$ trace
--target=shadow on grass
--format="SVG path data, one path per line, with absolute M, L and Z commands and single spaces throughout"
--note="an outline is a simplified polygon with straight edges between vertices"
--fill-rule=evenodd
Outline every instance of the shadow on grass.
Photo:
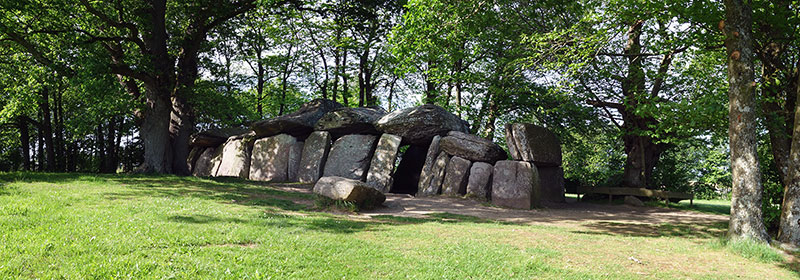
M 725 235 L 727 228 L 727 223 L 701 224 L 672 224 L 666 223 L 657 225 L 652 224 L 617 223 L 613 222 L 597 222 L 583 225 L 592 231 L 573 231 L 573 233 L 603 235 L 616 235 L 640 237 L 677 237 L 700 238 L 708 239 L 709 238 L 717 238 Z

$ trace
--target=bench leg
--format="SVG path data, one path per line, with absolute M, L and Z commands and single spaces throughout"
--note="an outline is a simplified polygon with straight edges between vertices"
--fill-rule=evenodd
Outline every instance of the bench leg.
M 693 206 L 693 195 L 691 199 L 690 197 L 690 206 Z
M 608 203 L 611 204 L 612 204 L 613 196 L 614 195 L 609 194 L 609 199 Z
M 667 197 L 665 197 L 665 202 L 666 208 L 669 208 L 669 198 Z

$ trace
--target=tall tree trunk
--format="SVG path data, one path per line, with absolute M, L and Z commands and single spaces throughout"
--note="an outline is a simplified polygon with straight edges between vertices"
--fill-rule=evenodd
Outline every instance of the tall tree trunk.
M 49 98 L 49 87 L 44 87 L 40 92 L 40 100 L 39 107 L 42 117 L 40 121 L 41 128 L 41 132 L 43 135 L 46 147 L 46 166 L 45 170 L 50 171 L 55 171 L 55 153 L 52 128 L 51 113 Z
M 259 51 L 256 53 L 257 57 L 257 63 L 256 61 L 257 67 L 257 112 L 260 119 L 264 118 L 263 110 L 263 106 L 264 94 L 263 96 L 265 80 L 264 74 L 265 76 L 265 70 L 261 56 L 261 52 Z
M 642 115 L 634 111 L 646 102 L 646 78 L 642 63 L 645 56 L 640 56 L 642 49 L 641 38 L 644 21 L 638 20 L 629 27 L 624 53 L 628 56 L 627 75 L 622 81 L 623 104 L 617 108 L 623 119 L 622 130 L 626 156 L 626 162 L 624 167 L 622 183 L 623 187 L 643 188 L 652 187 L 650 182 L 653 171 L 662 153 L 667 148 L 662 144 L 656 144 L 653 138 L 645 135 L 645 132 L 650 130 L 653 125 L 657 124 L 657 120 L 652 117 Z
M 358 77 L 359 93 L 358 106 L 363 107 L 366 102 L 366 91 L 365 76 L 366 72 L 365 68 L 367 63 L 368 48 L 359 57 L 359 68 Z
M 103 129 L 102 124 L 98 124 L 95 130 L 95 138 L 96 156 L 98 160 L 98 173 L 109 173 L 107 169 L 108 167 L 107 158 L 105 137 Z
M 45 171 L 45 164 L 44 141 L 44 137 L 42 132 L 41 125 L 40 125 L 38 130 L 37 128 L 37 146 L 35 158 L 37 159 L 37 170 L 40 171 Z
M 341 77 L 343 82 L 342 87 L 341 98 L 342 96 L 342 103 L 346 106 L 348 106 L 349 102 L 348 97 L 349 99 L 348 86 L 348 82 L 346 70 L 347 70 L 347 66 L 348 50 L 345 48 L 343 52 L 342 63 L 341 68 L 342 66 L 342 70 L 340 72 Z
M 800 102 L 795 102 L 793 133 L 792 134 L 789 170 L 784 191 L 784 195 L 781 210 L 781 215 L 779 223 L 778 241 L 790 244 L 796 248 L 800 247 Z M 800 100 L 800 86 L 795 89 L 796 100 Z M 800 74 L 797 74 L 797 84 L 800 85 Z M 797 68 L 800 72 L 800 60 L 797 61 Z
M 29 126 L 25 116 L 21 116 L 17 118 L 17 124 L 20 132 L 20 136 L 21 150 L 23 162 L 23 167 L 25 171 L 32 171 L 31 165 L 30 150 L 30 141 Z
M 767 128 L 770 141 L 772 154 L 776 164 L 781 182 L 785 187 L 788 184 L 789 156 L 791 148 L 794 101 L 794 92 L 789 93 L 784 91 L 790 83 L 781 80 L 781 59 L 784 49 L 783 45 L 776 42 L 767 42 L 757 53 L 762 63 L 762 72 L 761 76 L 763 83 L 761 87 L 765 102 L 763 105 Z
M 425 98 L 424 102 L 427 104 L 434 104 L 437 96 L 436 89 L 436 83 L 430 78 L 430 74 L 426 74 L 425 81 Z M 429 72 L 432 67 L 433 63 L 429 60 L 425 63 L 427 63 L 427 68 Z
M 762 218 L 762 189 L 757 149 L 755 105 L 754 89 L 755 85 L 753 65 L 752 18 L 752 8 L 742 0 L 725 0 L 726 19 L 724 30 L 726 34 L 725 44 L 728 57 L 729 104 L 729 132 L 732 170 L 732 195 L 730 220 L 728 233 L 729 237 L 748 238 L 764 242 L 769 240 Z
M 54 111 L 55 136 L 56 160 L 56 170 L 61 172 L 66 171 L 66 167 L 65 156 L 66 151 L 64 135 L 64 116 L 62 99 L 63 91 L 58 89 L 54 96 Z

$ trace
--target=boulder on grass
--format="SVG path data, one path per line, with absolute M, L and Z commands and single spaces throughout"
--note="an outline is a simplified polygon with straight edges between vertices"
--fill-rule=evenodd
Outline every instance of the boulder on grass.
M 313 189 L 313 193 L 320 195 L 336 200 L 349 201 L 354 203 L 361 208 L 368 209 L 374 208 L 382 205 L 386 198 L 384 194 L 377 190 L 369 186 L 365 182 L 339 177 L 323 177 L 318 180 Z
M 483 200 L 484 199 L 489 199 L 491 192 L 491 183 L 493 168 L 494 168 L 491 164 L 483 162 L 475 162 L 470 169 L 469 177 L 467 187 L 467 195 L 473 197 Z
M 289 167 L 290 152 L 292 148 L 297 142 L 296 138 L 286 134 L 281 134 L 256 140 L 253 148 L 252 155 L 250 173 L 250 179 L 260 181 L 285 182 L 289 181 L 288 171 Z
M 375 135 L 380 134 L 373 124 L 382 117 L 388 113 L 380 107 L 362 107 L 356 108 L 342 107 L 331 111 L 325 114 L 315 125 L 315 130 L 320 131 L 329 131 L 335 138 L 342 135 L 353 134 L 371 134 Z
M 378 141 L 377 147 L 372 157 L 366 181 L 369 185 L 383 193 L 389 192 L 392 184 L 392 177 L 399 148 L 402 139 L 398 136 L 390 134 L 383 134 Z
M 323 177 L 334 176 L 363 181 L 366 179 L 370 161 L 377 141 L 377 137 L 372 135 L 345 135 L 335 141 L 328 156 L 327 162 L 325 164 Z
M 235 127 L 230 128 L 212 129 L 197 133 L 190 136 L 190 146 L 195 147 L 217 147 L 227 141 L 231 136 L 240 135 L 247 133 L 247 129 Z
M 305 104 L 297 111 L 289 114 L 266 120 L 255 122 L 252 126 L 253 130 L 259 138 L 272 136 L 283 133 L 302 139 L 312 132 L 315 124 L 327 113 L 335 109 L 343 107 L 342 105 L 334 101 L 323 99 L 316 99 Z
M 442 150 L 453 156 L 457 156 L 467 160 L 493 163 L 499 160 L 507 159 L 507 154 L 498 144 L 480 137 L 457 131 L 452 131 L 447 134 L 447 136 L 442 138 L 439 145 Z
M 468 128 L 463 120 L 442 108 L 438 106 L 430 104 L 409 108 L 392 112 L 381 118 L 375 125 L 378 130 L 382 132 L 397 135 L 403 138 L 404 143 L 422 145 L 430 143 L 433 137 L 437 135 L 444 136 L 450 131 L 455 131 L 468 132 Z
M 642 207 L 644 204 L 641 200 L 634 196 L 625 196 L 624 201 L 625 204 L 629 205 Z
M 509 148 L 512 152 L 512 159 L 520 161 L 528 161 L 540 166 L 561 166 L 562 162 L 562 153 L 559 140 L 555 134 L 549 130 L 543 127 L 531 124 L 516 123 L 506 125 L 506 140 L 509 146 L 515 145 L 513 149 Z
M 445 195 L 456 196 L 465 195 L 469 177 L 469 173 L 472 162 L 466 159 L 457 156 L 453 156 L 447 165 L 444 179 L 442 185 L 442 194 Z
M 538 172 L 535 167 L 530 162 L 516 161 L 498 161 L 495 165 L 493 171 L 492 193 L 491 198 L 493 204 L 504 207 L 520 209 L 530 209 L 534 207 L 540 207 L 540 193 Z
M 306 183 L 314 183 L 322 176 L 324 165 L 327 160 L 331 145 L 331 137 L 329 133 L 324 131 L 315 131 L 305 141 L 299 165 L 298 176 L 299 182 Z

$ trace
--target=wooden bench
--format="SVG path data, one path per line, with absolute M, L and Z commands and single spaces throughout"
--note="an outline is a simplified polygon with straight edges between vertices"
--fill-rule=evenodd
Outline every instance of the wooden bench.
M 605 194 L 609 195 L 609 203 L 611 203 L 614 195 L 649 197 L 664 199 L 667 207 L 669 207 L 669 200 L 674 199 L 681 200 L 690 199 L 690 205 L 693 205 L 693 194 L 687 193 L 667 191 L 647 189 L 643 188 L 604 187 L 589 187 L 579 186 L 577 189 L 578 200 L 580 201 L 582 194 L 589 194 L 593 193 L 598 194 Z

